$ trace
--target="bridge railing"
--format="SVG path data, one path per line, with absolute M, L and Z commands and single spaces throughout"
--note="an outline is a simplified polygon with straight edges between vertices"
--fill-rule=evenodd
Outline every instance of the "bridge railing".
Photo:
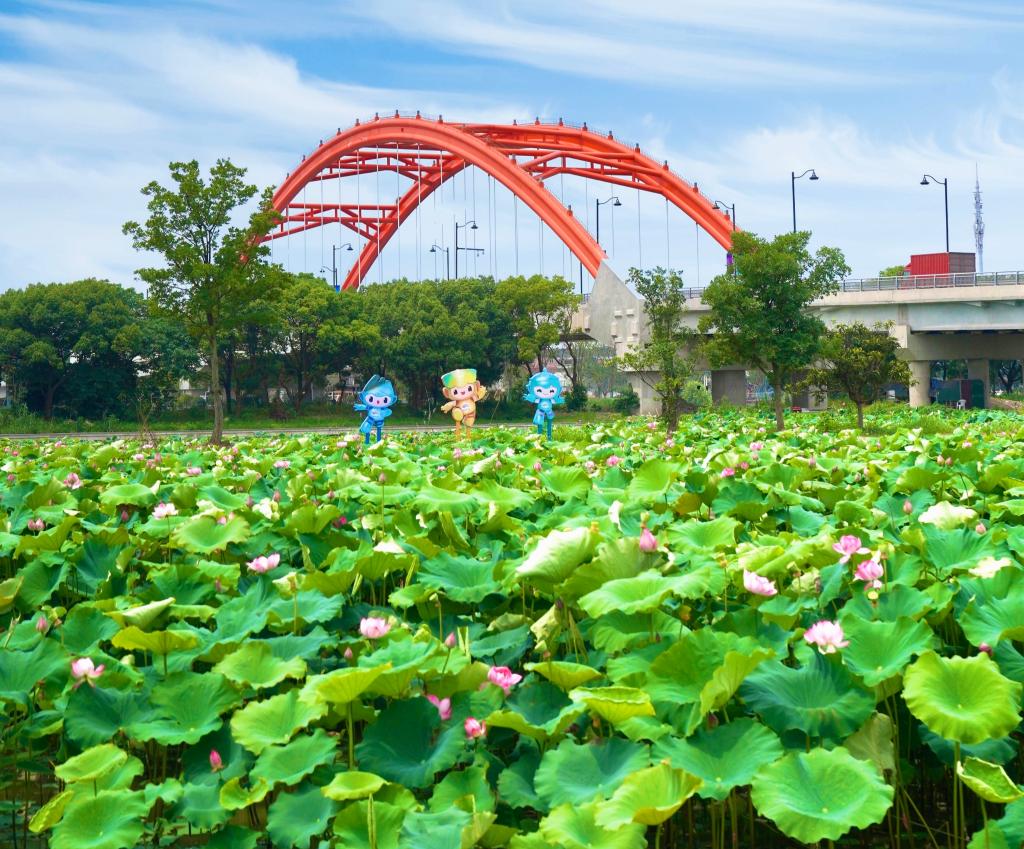
M 844 280 L 840 287 L 842 292 L 928 289 L 1001 285 L 1018 285 L 1024 282 L 1024 272 L 1017 271 L 1013 272 L 967 273 L 882 277 Z

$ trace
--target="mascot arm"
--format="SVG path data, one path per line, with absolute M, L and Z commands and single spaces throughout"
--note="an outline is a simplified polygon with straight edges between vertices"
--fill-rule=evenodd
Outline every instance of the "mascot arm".
M 353 406 L 355 411 L 367 411 L 367 406 L 363 403 L 357 403 Z
M 483 400 L 487 395 L 487 388 L 481 385 L 477 394 L 477 401 Z
M 449 401 L 440 407 L 441 412 L 446 413 L 450 411 L 455 405 L 456 401 Z

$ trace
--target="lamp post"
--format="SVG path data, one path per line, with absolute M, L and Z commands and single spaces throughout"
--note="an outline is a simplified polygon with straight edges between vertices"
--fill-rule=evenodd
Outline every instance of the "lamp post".
M 346 243 L 340 246 L 332 245 L 332 266 L 329 268 L 325 267 L 321 267 L 321 272 L 332 271 L 332 280 L 335 291 L 340 291 L 338 281 L 338 270 L 336 256 L 337 251 L 342 250 L 353 251 L 353 247 L 350 243 Z
M 468 252 L 484 253 L 483 249 L 459 247 L 459 229 L 468 227 L 473 230 L 478 230 L 475 220 L 470 220 L 461 224 L 455 223 L 455 244 L 454 248 L 455 256 L 455 277 L 457 280 L 459 276 L 458 265 L 458 255 L 460 250 Z
M 614 207 L 621 207 L 621 202 L 618 197 L 614 195 L 603 201 L 595 200 L 596 241 L 600 246 L 600 206 L 612 202 Z
M 791 172 L 791 185 L 792 209 L 793 233 L 797 233 L 795 196 L 795 180 L 810 175 L 809 180 L 816 181 L 819 179 L 814 168 L 805 170 L 801 175 L 796 175 L 795 172 Z
M 431 254 L 441 251 L 445 254 L 446 280 L 451 280 L 450 270 L 451 272 L 450 263 L 450 249 L 433 244 L 430 249 Z
M 930 175 L 924 174 L 919 185 L 927 186 L 930 182 L 943 185 L 944 191 L 945 227 L 945 237 L 946 253 L 949 254 L 949 229 L 948 206 L 948 178 L 939 180 Z
M 731 214 L 730 217 L 732 229 L 735 233 L 736 227 L 736 217 L 735 204 L 729 205 L 717 200 L 713 202 L 715 210 L 729 210 Z

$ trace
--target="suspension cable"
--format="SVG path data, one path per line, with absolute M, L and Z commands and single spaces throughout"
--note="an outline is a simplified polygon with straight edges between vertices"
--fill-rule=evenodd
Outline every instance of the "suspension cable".
M 417 281 L 422 280 L 421 265 L 421 217 L 420 208 L 422 200 L 422 159 L 421 144 L 417 141 L 417 196 L 416 219 L 416 265 Z
M 670 238 L 669 213 L 669 205 L 668 198 L 664 197 L 665 209 L 666 239 L 666 270 L 671 270 Z
M 402 251 L 401 234 L 400 203 L 401 199 L 400 182 L 400 174 L 398 164 L 398 149 L 396 144 L 394 159 L 395 161 L 396 185 L 396 198 L 395 202 L 396 208 L 396 226 L 397 248 L 397 278 L 402 280 L 401 263 Z
M 637 213 L 638 235 L 638 265 L 641 270 L 643 269 L 642 252 L 642 235 L 641 212 L 641 195 L 639 187 L 637 187 Z
M 379 146 L 375 146 L 376 186 L 376 203 L 378 211 L 376 221 L 376 240 L 377 244 L 376 257 L 375 261 L 378 267 L 378 275 L 379 283 L 383 283 L 383 275 L 381 251 L 381 226 L 383 211 L 380 202 L 380 157 Z

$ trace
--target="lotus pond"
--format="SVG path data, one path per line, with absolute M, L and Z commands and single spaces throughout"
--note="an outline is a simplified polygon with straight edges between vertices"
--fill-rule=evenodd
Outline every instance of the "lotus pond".
M 1024 671 L 1024 447 L 1018 419 L 996 414 L 953 417 L 947 433 L 924 433 L 899 413 L 873 420 L 878 435 L 825 431 L 828 420 L 806 415 L 775 436 L 755 416 L 728 415 L 686 421 L 673 440 L 641 420 L 558 431 L 550 444 L 522 431 L 494 429 L 456 446 L 449 434 L 395 436 L 367 449 L 353 436 L 253 439 L 216 449 L 198 440 L 0 443 L 0 844 L 59 849 L 128 849 L 135 846 L 286 847 L 639 849 L 646 847 L 894 846 L 1016 849 L 1024 838 L 1020 701 Z

